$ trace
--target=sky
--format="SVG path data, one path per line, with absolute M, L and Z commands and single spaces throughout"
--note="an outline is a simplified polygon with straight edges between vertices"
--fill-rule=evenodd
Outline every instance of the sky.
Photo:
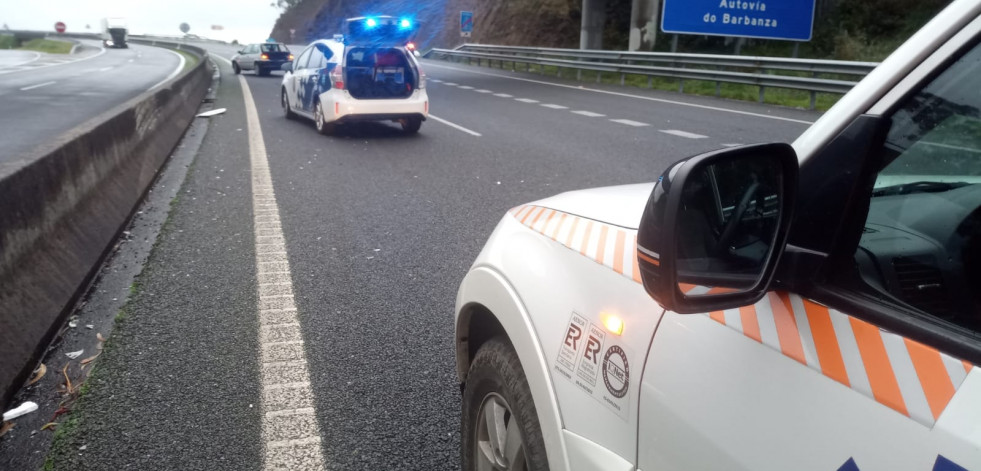
M 99 33 L 102 17 L 126 17 L 130 33 L 140 34 L 181 35 L 179 25 L 185 21 L 191 26 L 189 33 L 204 37 L 229 41 L 234 39 L 244 43 L 263 41 L 267 38 L 281 10 L 271 5 L 273 0 L 33 0 L 0 0 L 0 28 L 5 23 L 10 29 L 23 30 L 54 31 L 54 24 L 58 21 L 64 22 L 69 32 L 84 33 Z M 212 30 L 213 25 L 222 26 L 224 30 Z

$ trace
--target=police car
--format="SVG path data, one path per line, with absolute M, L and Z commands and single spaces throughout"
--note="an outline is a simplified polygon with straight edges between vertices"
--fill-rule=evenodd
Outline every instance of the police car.
M 981 76 L 981 0 L 956 0 L 892 55 L 792 144 L 754 145 L 705 153 L 677 162 L 652 183 L 565 193 L 511 209 L 502 219 L 459 287 L 455 315 L 457 373 L 462 384 L 462 469 L 691 470 L 981 470 L 981 332 Z
M 333 133 L 337 125 L 351 122 L 388 120 L 398 122 L 407 133 L 416 133 L 428 116 L 429 102 L 425 87 L 426 77 L 413 54 L 405 47 L 415 30 L 411 19 L 386 16 L 347 19 L 344 36 L 313 42 L 289 64 L 284 64 L 285 73 L 281 89 L 281 103 L 286 117 L 290 119 L 300 116 L 314 120 L 317 130 L 323 134 Z

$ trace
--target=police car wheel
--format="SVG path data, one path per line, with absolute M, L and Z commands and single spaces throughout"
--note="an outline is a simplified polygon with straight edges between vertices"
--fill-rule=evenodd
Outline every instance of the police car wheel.
M 284 111 L 284 116 L 285 114 L 286 119 L 295 119 L 296 115 L 290 107 L 287 93 L 284 87 L 281 91 L 281 105 Z
M 407 133 L 416 133 L 421 129 L 422 120 L 418 118 L 404 118 L 399 121 L 403 130 Z
M 546 452 L 535 405 L 521 365 L 516 353 L 508 340 L 503 337 L 497 337 L 482 345 L 471 364 L 463 395 L 463 408 L 461 417 L 462 444 L 461 448 L 462 470 L 469 471 L 487 469 L 517 471 L 536 471 L 548 469 Z
M 322 107 L 318 98 L 317 100 L 314 113 L 315 117 L 315 125 L 318 132 L 324 135 L 330 135 L 334 133 L 336 129 L 336 123 L 327 123 L 324 117 Z
M 241 73 L 241 70 L 237 63 L 238 62 L 232 62 L 233 73 L 237 75 Z

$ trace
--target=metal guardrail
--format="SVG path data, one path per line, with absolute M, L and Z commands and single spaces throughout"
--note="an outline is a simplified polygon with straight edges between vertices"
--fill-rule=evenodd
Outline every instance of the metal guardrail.
M 685 80 L 715 81 L 716 95 L 720 94 L 722 82 L 759 86 L 759 101 L 763 102 L 768 87 L 809 91 L 811 110 L 815 107 L 817 93 L 845 94 L 859 81 L 879 64 L 870 62 L 862 62 L 744 56 L 588 50 L 466 44 L 455 49 L 432 49 L 426 53 L 426 58 L 437 58 L 482 63 L 485 59 L 491 67 L 496 59 L 502 68 L 509 61 L 513 71 L 517 64 L 525 64 L 527 70 L 533 65 L 537 65 L 540 72 L 544 74 L 544 66 L 555 66 L 560 77 L 563 69 L 577 69 L 577 79 L 581 79 L 582 70 L 598 72 L 596 81 L 600 81 L 604 72 L 620 73 L 622 86 L 627 75 L 649 76 L 648 86 L 652 85 L 651 77 L 667 77 L 679 79 L 679 91 L 683 92 Z

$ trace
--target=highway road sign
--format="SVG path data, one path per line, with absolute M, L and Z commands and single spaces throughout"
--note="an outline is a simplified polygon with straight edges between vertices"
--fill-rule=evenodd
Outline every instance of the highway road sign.
M 54 27 L 57 33 L 64 33 L 66 29 L 66 27 L 65 23 L 59 21 L 55 23 Z
M 467 11 L 461 11 L 460 18 L 460 29 L 461 37 L 471 37 L 473 29 L 473 12 Z
M 669 33 L 748 37 L 802 41 L 810 41 L 812 32 L 815 0 L 664 0 L 662 19 L 662 31 Z
M 181 23 L 179 26 L 180 31 L 185 34 L 189 32 L 190 28 L 189 24 L 187 23 Z

